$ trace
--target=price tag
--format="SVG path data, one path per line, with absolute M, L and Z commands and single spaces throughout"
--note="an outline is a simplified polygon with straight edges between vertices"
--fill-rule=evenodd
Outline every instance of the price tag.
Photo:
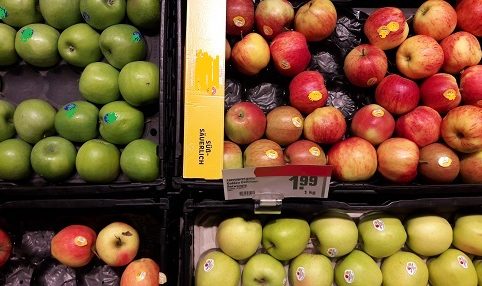
M 298 165 L 285 165 L 287 166 L 229 169 L 223 170 L 223 181 L 225 197 L 226 200 L 231 200 L 251 198 L 256 194 L 271 193 L 280 194 L 284 197 L 327 198 L 331 176 L 332 166 Z

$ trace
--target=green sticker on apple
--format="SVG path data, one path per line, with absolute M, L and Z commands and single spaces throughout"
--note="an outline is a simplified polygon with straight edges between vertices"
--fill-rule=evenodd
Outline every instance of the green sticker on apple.
M 5 19 L 8 15 L 8 12 L 6 8 L 4 7 L 0 7 L 0 20 L 1 20 Z
M 20 40 L 23 42 L 27 42 L 30 38 L 32 38 L 34 31 L 32 28 L 29 27 L 25 27 L 27 28 L 22 29 L 20 36 Z
M 142 36 L 140 32 L 139 31 L 135 31 L 135 33 L 134 31 L 131 37 L 131 40 L 136 43 L 140 42 L 142 40 Z
M 110 112 L 106 114 L 105 114 L 103 118 L 104 122 L 108 124 L 112 124 L 113 123 L 117 120 L 118 116 L 115 112 Z
M 70 103 L 64 106 L 64 110 L 66 111 L 66 114 L 68 118 L 73 118 L 78 109 L 77 105 L 73 103 Z

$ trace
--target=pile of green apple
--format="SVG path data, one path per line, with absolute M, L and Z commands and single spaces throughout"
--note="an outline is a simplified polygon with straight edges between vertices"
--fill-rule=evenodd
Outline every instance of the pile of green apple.
M 361 214 L 357 213 L 347 213 L 340 210 L 329 210 L 311 219 L 310 223 L 304 219 L 292 217 L 270 218 L 263 222 L 256 218 L 232 217 L 223 220 L 216 228 L 215 238 L 200 256 L 196 263 L 195 282 L 196 286 L 252 286 L 282 285 L 353 286 L 428 286 L 471 286 L 482 285 L 482 236 L 482 214 L 460 214 L 455 216 L 452 226 L 447 218 L 452 216 L 429 214 L 414 214 L 402 218 L 394 214 L 372 211 Z
M 156 105 L 159 98 L 159 69 L 156 64 L 145 60 L 149 50 L 140 30 L 159 29 L 160 5 L 159 0 L 0 0 L 0 35 L 2 39 L 0 50 L 0 67 L 17 64 L 20 58 L 26 63 L 41 69 L 54 67 L 62 60 L 66 63 L 83 69 L 79 82 L 79 91 L 84 100 L 69 102 L 57 110 L 47 101 L 35 97 L 35 93 L 32 89 L 32 98 L 22 101 L 16 108 L 12 103 L 0 99 L 0 180 L 19 181 L 29 179 L 33 171 L 48 181 L 62 181 L 71 177 L 76 171 L 83 180 L 90 183 L 108 183 L 116 180 L 121 170 L 131 181 L 150 182 L 159 177 L 159 162 L 156 143 L 141 138 L 144 132 L 145 117 L 141 109 Z

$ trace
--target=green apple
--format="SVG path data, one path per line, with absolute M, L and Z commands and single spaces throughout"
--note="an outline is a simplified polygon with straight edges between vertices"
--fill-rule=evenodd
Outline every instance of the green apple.
M 0 66 L 6 66 L 14 64 L 17 60 L 17 55 L 15 49 L 15 40 L 16 30 L 6 24 L 0 23 L 0 37 L 2 40 L 2 45 L 0 45 Z
M 124 18 L 126 11 L 126 0 L 80 0 L 80 8 L 81 14 L 87 24 L 98 30 L 103 30 L 112 25 L 120 23 Z
M 75 101 L 65 105 L 60 109 L 58 111 L 55 117 L 55 129 L 59 135 L 71 141 L 82 143 L 97 137 L 98 133 L 98 119 L 99 109 L 94 105 L 85 101 Z
M 370 256 L 363 252 L 355 249 L 340 262 L 336 264 L 334 272 L 335 272 L 334 278 L 337 286 L 380 286 L 382 283 L 382 272 L 374 260 Z
M 447 250 L 452 245 L 453 233 L 452 228 L 449 222 L 443 217 L 432 215 L 423 215 L 410 218 L 405 223 L 405 227 L 408 235 L 407 246 L 416 253 L 423 256 L 436 256 Z
M 40 11 L 47 24 L 57 29 L 62 30 L 66 29 L 66 28 L 82 21 L 82 18 L 80 12 L 80 5 L 79 7 L 80 0 L 39 0 Z
M 77 152 L 75 146 L 69 141 L 61 137 L 54 136 L 52 137 L 48 137 L 41 140 L 35 144 L 32 150 L 30 158 L 33 170 L 42 177 L 50 181 L 60 181 L 68 178 L 74 172 L 76 156 Z
M 429 280 L 431 286 L 476 286 L 478 282 L 478 278 L 477 273 L 473 264 L 469 257 L 461 251 L 456 249 L 448 249 L 439 256 L 428 261 Z
M 195 272 L 195 286 L 214 286 L 218 285 L 227 286 L 238 286 L 240 281 L 241 272 L 239 264 L 229 256 L 219 251 L 211 251 L 204 254 L 198 261 Z
M 482 260 L 475 260 L 474 262 L 474 266 L 476 270 L 478 279 L 478 284 L 476 285 L 482 285 Z
M 248 258 L 255 254 L 261 243 L 262 235 L 262 227 L 260 221 L 256 219 L 252 220 L 246 220 L 241 217 L 234 217 L 223 220 L 218 226 L 216 234 L 216 244 L 224 253 L 237 260 L 243 260 Z
M 381 268 L 383 279 L 383 286 L 397 286 L 401 285 L 406 286 L 427 286 L 429 277 L 427 265 L 422 259 L 415 254 L 403 251 L 400 251 L 383 260 Z
M 118 100 L 120 96 L 118 81 L 119 71 L 107 63 L 99 62 L 88 64 L 83 71 L 79 80 L 79 91 L 83 98 L 93 103 L 103 105 Z
M 118 80 L 119 88 L 121 94 L 125 101 L 134 106 L 141 106 L 155 103 L 159 98 L 159 70 L 158 66 L 150 62 L 144 61 L 134 61 L 136 62 L 131 62 L 125 65 L 120 72 Z
M 46 137 L 53 135 L 55 132 L 54 124 L 56 111 L 48 102 L 40 99 L 29 99 L 21 102 L 17 107 L 14 113 L 13 122 L 18 135 L 21 139 L 29 143 L 34 144 Z
M 264 226 L 262 234 L 262 243 L 267 252 L 275 258 L 282 261 L 289 260 L 297 256 L 305 250 L 310 237 L 310 228 L 308 223 L 304 219 L 288 218 L 281 218 L 279 219 L 275 219 L 269 222 Z
M 97 139 L 92 139 L 83 144 L 78 151 L 76 159 L 76 169 L 82 179 L 90 183 L 108 183 L 113 181 L 118 177 L 120 169 L 120 152 L 116 146 L 103 140 Z
M 391 215 L 378 212 L 372 212 L 374 213 L 369 213 L 360 218 L 360 221 L 358 225 L 359 237 L 363 243 L 362 248 L 365 252 L 373 257 L 378 258 L 387 257 L 397 252 L 402 248 L 406 241 L 407 237 L 403 224 L 398 218 Z
M 26 179 L 31 175 L 30 155 L 32 147 L 24 141 L 19 139 L 7 139 L 7 140 L 0 142 L 0 179 L 10 181 L 16 181 Z
M 356 224 L 350 216 L 340 211 L 331 210 L 323 214 L 319 217 L 313 220 L 310 225 L 311 233 L 317 238 L 318 248 L 321 254 L 331 257 L 341 257 L 351 252 L 356 247 L 358 240 L 358 230 Z
M 38 8 L 38 0 L 0 0 L 0 19 L 6 24 L 13 27 L 19 28 L 26 25 L 42 21 L 42 16 Z
M 51 67 L 58 63 L 60 59 L 58 52 L 58 40 L 60 35 L 57 30 L 45 24 L 40 24 L 30 24 L 21 28 L 16 34 L 15 43 L 15 48 L 18 55 L 26 62 L 34 66 L 41 67 Z
M 271 256 L 267 254 L 256 254 L 250 258 L 244 267 L 242 275 L 242 286 L 273 286 L 278 285 L 282 286 L 285 285 L 286 279 L 286 272 L 282 264 L 277 260 Z M 223 284 L 211 284 L 214 285 L 225 285 Z
M 120 161 L 120 166 L 122 171 L 131 181 L 140 182 L 151 182 L 155 180 L 159 177 L 159 158 L 157 152 L 157 145 L 151 141 L 146 139 L 138 139 L 129 143 L 124 149 L 121 154 Z
M 98 42 L 100 36 L 95 30 L 85 23 L 80 23 L 69 27 L 62 32 L 58 41 L 58 49 L 61 56 L 67 63 L 80 67 L 84 67 L 91 63 L 98 61 L 102 56 Z
M 290 286 L 330 286 L 333 284 L 334 270 L 330 259 L 323 255 L 303 253 L 291 261 L 288 275 Z
M 138 139 L 142 136 L 144 127 L 144 114 L 124 101 L 115 101 L 105 105 L 100 109 L 99 114 L 100 125 L 99 129 L 101 137 L 112 144 L 125 145 L 134 140 Z
M 478 256 L 482 256 L 482 215 L 478 214 L 471 215 L 466 215 L 458 217 L 455 221 L 455 225 L 453 231 L 453 245 L 457 248 L 467 253 L 476 255 Z
M 135 61 L 140 61 L 145 59 L 147 50 L 145 41 L 139 30 L 134 26 L 126 24 L 118 24 L 109 27 L 102 32 L 99 39 L 100 48 L 102 53 L 109 63 L 116 68 L 121 69 L 128 63 Z
M 0 142 L 10 138 L 14 136 L 16 132 L 15 129 L 13 122 L 13 117 L 15 109 L 15 106 L 8 102 L 4 100 L 0 100 Z
M 161 9 L 159 0 L 127 0 L 127 15 L 130 21 L 137 27 L 147 29 L 159 28 L 160 13 Z

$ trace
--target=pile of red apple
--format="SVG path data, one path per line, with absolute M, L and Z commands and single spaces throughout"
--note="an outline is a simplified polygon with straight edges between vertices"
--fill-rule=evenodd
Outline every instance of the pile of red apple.
M 226 111 L 225 128 L 224 168 L 275 166 L 287 164 L 328 164 L 334 166 L 333 177 L 339 181 L 368 181 L 378 174 L 388 181 L 396 183 L 409 183 L 419 177 L 426 183 L 449 183 L 458 180 L 467 183 L 482 183 L 482 68 L 480 64 L 482 53 L 478 37 L 482 37 L 482 2 L 472 0 L 460 0 L 455 7 L 444 1 L 427 1 L 418 8 L 410 26 L 403 11 L 394 7 L 375 8 L 364 24 L 363 31 L 369 42 L 359 45 L 349 52 L 344 60 L 344 72 L 348 83 L 360 89 L 366 89 L 372 103 L 359 109 L 350 121 L 336 107 L 326 106 L 328 94 L 323 75 L 319 72 L 306 70 L 311 58 L 309 46 L 328 37 L 336 26 L 337 13 L 330 0 L 313 0 L 306 3 L 295 12 L 290 2 L 285 0 L 263 0 L 256 7 L 251 0 L 228 0 L 227 5 L 227 35 L 240 38 L 231 49 L 227 41 L 226 57 L 240 73 L 253 78 L 271 62 L 279 76 L 289 83 L 289 106 L 276 107 L 265 115 L 257 105 L 249 102 L 239 102 Z M 400 73 L 388 73 L 391 67 Z

